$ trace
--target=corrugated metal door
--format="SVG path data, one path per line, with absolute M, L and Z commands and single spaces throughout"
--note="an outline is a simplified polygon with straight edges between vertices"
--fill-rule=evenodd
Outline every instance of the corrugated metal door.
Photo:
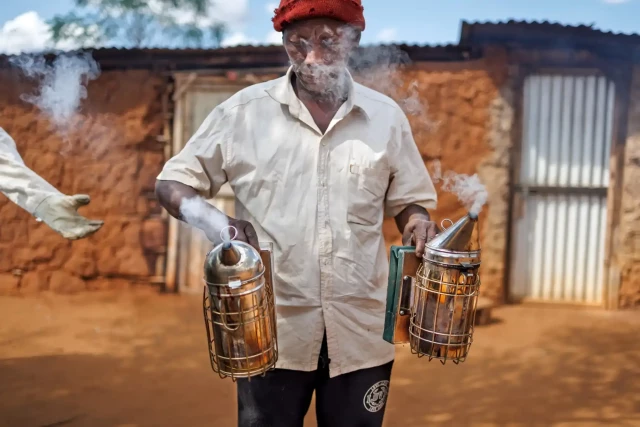
M 609 155 L 611 146 L 615 85 L 605 77 L 592 75 L 533 75 L 526 78 L 524 86 L 522 151 L 514 204 L 514 237 L 510 294 L 511 299 L 577 303 L 587 305 L 601 305 L 603 301 L 604 263 L 604 242 L 606 225 L 607 193 L 609 182 Z
M 180 293 L 202 293 L 203 281 L 203 267 L 206 254 L 213 246 L 202 232 L 183 223 L 179 223 L 177 278 L 177 285 Z M 230 91 L 194 91 L 186 94 L 186 104 L 185 131 L 188 136 L 184 138 L 186 143 L 188 139 L 200 126 L 211 111 L 218 105 L 223 102 L 236 92 Z M 229 185 L 225 184 L 216 197 L 207 201 L 229 216 L 235 216 L 234 195 Z

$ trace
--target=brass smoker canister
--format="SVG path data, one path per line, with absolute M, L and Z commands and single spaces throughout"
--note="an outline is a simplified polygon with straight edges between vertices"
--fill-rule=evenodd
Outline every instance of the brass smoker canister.
M 410 344 L 412 353 L 432 359 L 439 359 L 443 364 L 450 360 L 457 364 L 466 359 L 472 342 L 477 302 L 480 285 L 479 269 L 480 265 L 480 249 L 476 215 L 468 214 L 447 228 L 426 244 L 425 252 L 421 261 L 415 254 L 415 247 L 401 246 L 392 246 L 390 264 L 386 314 L 383 338 L 393 344 Z
M 262 243 L 260 252 L 242 241 L 230 240 L 215 247 L 206 256 L 204 268 L 205 283 L 203 299 L 204 316 L 211 364 L 213 371 L 219 374 L 221 378 L 229 377 L 233 380 L 261 375 L 274 368 L 278 358 L 276 322 L 272 274 L 272 250 Z

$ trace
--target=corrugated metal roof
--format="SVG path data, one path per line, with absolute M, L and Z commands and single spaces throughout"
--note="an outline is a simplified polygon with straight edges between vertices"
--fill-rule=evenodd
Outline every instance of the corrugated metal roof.
M 288 58 L 281 45 L 245 45 L 213 49 L 179 48 L 111 48 L 82 49 L 74 52 L 90 52 L 103 69 L 136 69 L 145 68 L 175 70 L 258 68 L 283 67 L 288 65 Z M 424 46 L 416 45 L 398 45 L 389 44 L 381 45 L 361 46 L 355 56 L 357 65 L 366 66 L 368 58 L 382 58 L 386 61 L 400 61 L 407 58 L 411 61 L 461 61 L 480 56 L 476 49 L 455 45 Z M 8 67 L 11 56 L 0 56 L 0 68 Z M 53 58 L 56 53 L 50 52 L 44 55 Z
M 594 24 L 568 25 L 556 22 L 544 21 L 527 21 L 510 20 L 494 22 L 480 21 L 472 22 L 462 21 L 460 44 L 519 42 L 525 42 L 542 44 L 557 43 L 562 43 L 566 40 L 558 40 L 559 36 L 576 41 L 580 41 L 594 45 L 594 43 L 609 44 L 614 40 L 618 43 L 631 44 L 636 45 L 640 44 L 640 34 L 606 31 L 596 28 Z
M 462 22 L 460 43 L 456 45 L 413 45 L 403 44 L 369 45 L 360 48 L 360 58 L 367 58 L 368 54 L 393 56 L 392 52 L 396 52 L 395 57 L 401 60 L 405 57 L 412 61 L 461 61 L 480 57 L 482 46 L 492 44 L 530 48 L 561 48 L 598 50 L 606 55 L 628 58 L 640 44 L 640 35 L 609 32 L 597 29 L 591 25 L 565 25 L 560 23 L 544 21 L 522 21 L 510 20 L 498 22 Z M 281 45 L 245 45 L 213 49 L 189 48 L 123 48 L 111 47 L 82 50 L 91 52 L 103 69 L 134 69 L 138 68 L 172 70 L 223 69 L 285 67 L 288 63 L 288 59 Z M 10 56 L 0 55 L 0 68 L 8 68 Z M 359 60 L 357 64 L 366 66 L 367 61 Z M 48 57 L 53 57 L 56 53 L 49 53 Z
M 640 37 L 640 34 L 634 33 L 629 33 L 606 31 L 596 28 L 593 23 L 588 25 L 584 24 L 577 25 L 565 24 L 559 22 L 545 21 L 508 20 L 506 21 L 462 21 L 463 25 L 476 26 L 499 26 L 505 28 L 511 26 L 523 26 L 531 29 L 538 27 L 548 30 L 559 31 L 569 31 L 573 32 L 580 31 L 588 32 L 594 34 L 616 36 L 623 36 Z

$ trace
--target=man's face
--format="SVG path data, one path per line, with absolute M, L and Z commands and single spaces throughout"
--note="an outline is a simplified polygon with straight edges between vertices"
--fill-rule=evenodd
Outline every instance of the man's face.
M 322 18 L 317 18 L 294 23 L 285 29 L 283 43 L 299 83 L 308 91 L 312 93 L 324 93 L 337 85 L 342 77 L 351 50 L 357 46 L 360 37 L 352 28 L 339 21 Z

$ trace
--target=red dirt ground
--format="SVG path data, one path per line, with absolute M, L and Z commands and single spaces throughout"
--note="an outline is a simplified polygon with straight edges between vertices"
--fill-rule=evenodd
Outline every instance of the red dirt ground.
M 117 293 L 88 293 L 71 297 L 47 294 L 26 298 L 0 297 L 0 425 L 26 427 L 56 426 L 127 427 L 167 426 L 235 426 L 235 387 L 230 380 L 221 380 L 210 370 L 199 298 L 157 294 L 149 289 Z M 398 347 L 385 423 L 386 427 L 459 426 L 640 426 L 640 312 L 611 312 L 553 307 L 509 306 L 494 311 L 495 323 L 477 329 L 469 360 L 459 366 L 414 358 L 407 348 Z M 312 406 L 306 426 L 315 426 Z

